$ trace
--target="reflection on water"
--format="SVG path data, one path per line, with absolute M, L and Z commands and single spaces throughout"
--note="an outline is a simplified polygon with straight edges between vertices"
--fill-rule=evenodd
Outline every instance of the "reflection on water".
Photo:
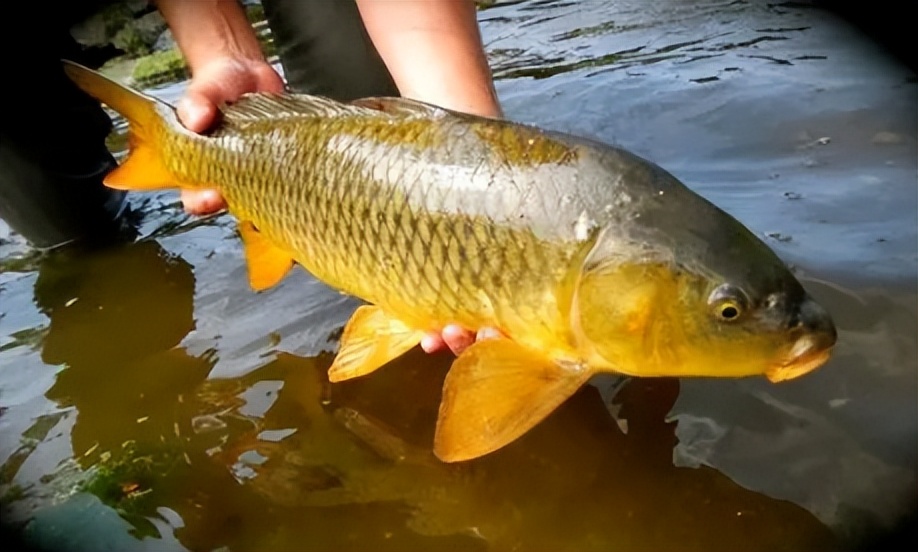
M 194 280 L 189 264 L 166 253 L 155 241 L 145 241 L 114 251 L 42 264 L 35 286 L 35 302 L 50 319 L 40 352 L 44 363 L 64 366 L 45 395 L 57 405 L 58 413 L 38 419 L 26 432 L 40 449 L 65 418 L 70 418 L 69 441 L 76 467 L 67 461 L 40 482 L 60 492 L 90 493 L 129 522 L 125 529 L 139 538 L 158 538 L 164 525 L 188 549 L 290 549 L 305 545 L 328 549 L 560 549 L 657 548 L 677 538 L 690 550 L 746 548 L 749 532 L 760 535 L 753 548 L 765 550 L 806 547 L 834 548 L 831 532 L 800 507 L 745 490 L 712 469 L 684 470 L 673 467 L 674 424 L 663 421 L 680 388 L 676 380 L 617 382 L 613 420 L 597 387 L 586 387 L 538 429 L 503 452 L 471 464 L 445 465 L 429 452 L 441 386 L 450 359 L 414 353 L 373 377 L 333 387 L 325 380 L 331 354 L 305 358 L 283 353 L 240 379 L 207 380 L 215 360 L 212 353 L 194 357 L 177 345 L 192 327 Z M 38 536 L 60 517 L 83 515 L 88 523 L 102 523 L 104 508 L 89 508 L 82 494 L 62 499 L 57 516 L 39 515 L 26 532 Z M 6 482 L 13 480 L 37 447 L 27 445 L 2 467 Z M 38 498 L 39 489 L 24 487 L 15 508 Z
M 808 290 L 833 312 L 840 334 L 838 351 L 826 368 L 782 387 L 754 379 L 738 381 L 596 379 L 517 443 L 470 463 L 443 465 L 430 452 L 441 384 L 451 358 L 413 352 L 372 376 L 332 386 L 325 378 L 338 331 L 356 304 L 298 272 L 267 294 L 251 294 L 230 218 L 188 219 L 168 193 L 133 197 L 145 240 L 99 252 L 39 257 L 0 242 L 0 494 L 4 521 L 22 529 L 29 541 L 50 549 L 221 550 L 660 550 L 841 550 L 900 519 L 915 498 L 918 301 L 914 241 L 918 218 L 914 186 L 916 129 L 914 85 L 880 58 L 871 58 L 801 7 L 732 2 L 578 3 L 555 1 L 505 2 L 480 14 L 505 109 L 512 117 L 619 143 L 659 162 L 763 235 L 774 234 L 773 247 L 796 266 Z M 155 91 L 173 101 L 183 90 L 180 84 Z

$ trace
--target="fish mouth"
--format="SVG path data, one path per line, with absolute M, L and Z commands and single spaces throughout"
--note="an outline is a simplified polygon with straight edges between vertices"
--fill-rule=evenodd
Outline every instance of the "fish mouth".
M 832 345 L 827 346 L 819 340 L 811 337 L 802 337 L 796 342 L 791 351 L 791 361 L 774 366 L 766 372 L 766 377 L 773 383 L 794 379 L 814 370 L 822 365 L 830 358 Z

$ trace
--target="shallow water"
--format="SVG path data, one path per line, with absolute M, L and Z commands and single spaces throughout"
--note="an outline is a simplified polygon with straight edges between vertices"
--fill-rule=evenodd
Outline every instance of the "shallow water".
M 524 438 L 490 456 L 460 465 L 442 465 L 429 453 L 440 388 L 450 357 L 415 352 L 367 378 L 332 386 L 324 378 L 341 327 L 357 304 L 298 271 L 269 293 L 251 294 L 231 218 L 192 219 L 181 214 L 175 194 L 134 196 L 143 240 L 128 246 L 70 259 L 33 257 L 14 235 L 0 243 L 0 483 L 4 522 L 24 524 L 27 537 L 50 548 L 111 546 L 122 549 L 638 550 L 826 550 L 850 548 L 915 511 L 918 446 L 918 155 L 917 78 L 843 23 L 805 4 L 697 1 L 542 2 L 509 2 L 479 14 L 507 117 L 619 144 L 658 163 L 768 240 L 836 319 L 840 340 L 832 360 L 814 374 L 777 386 L 762 380 L 596 379 Z M 182 83 L 152 91 L 172 101 L 183 91 Z

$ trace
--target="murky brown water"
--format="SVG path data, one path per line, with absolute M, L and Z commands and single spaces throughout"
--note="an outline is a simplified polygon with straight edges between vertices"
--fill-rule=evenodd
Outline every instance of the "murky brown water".
M 60 549 L 347 550 L 828 550 L 848 548 L 914 511 L 918 449 L 918 184 L 916 78 L 842 23 L 804 5 L 699 1 L 542 2 L 509 3 L 479 14 L 508 117 L 620 144 L 659 163 L 768 239 L 836 319 L 840 337 L 834 360 L 814 374 L 777 387 L 765 381 L 596 379 L 523 439 L 492 455 L 461 465 L 442 465 L 429 453 L 440 390 L 450 358 L 413 353 L 367 378 L 332 386 L 324 378 L 339 329 L 357 304 L 298 272 L 267 294 L 250 293 L 233 222 L 227 216 L 201 220 L 184 217 L 173 194 L 134 196 L 144 238 L 135 244 L 74 258 L 35 259 L 14 235 L 0 245 L 0 482 L 4 522 L 23 524 L 31 541 Z M 175 100 L 180 84 L 154 91 Z

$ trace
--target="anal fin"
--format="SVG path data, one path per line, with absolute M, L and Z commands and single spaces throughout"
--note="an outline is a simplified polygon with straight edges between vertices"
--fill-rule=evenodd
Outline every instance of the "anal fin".
M 364 305 L 357 309 L 347 323 L 340 341 L 339 351 L 328 373 L 330 381 L 336 382 L 354 378 L 370 373 L 410 350 L 420 342 L 425 332 L 410 328 L 400 321 L 386 314 L 378 306 Z
M 445 462 L 469 460 L 489 453 L 510 443 L 538 424 L 582 386 L 592 375 L 591 370 L 578 366 L 566 366 L 521 346 L 510 339 L 501 338 L 479 341 L 464 351 L 453 364 L 445 381 L 435 436 L 434 453 Z
M 249 274 L 250 286 L 258 292 L 274 286 L 287 274 L 294 264 L 292 256 L 275 245 L 256 229 L 250 221 L 244 221 L 238 226 L 243 243 Z

